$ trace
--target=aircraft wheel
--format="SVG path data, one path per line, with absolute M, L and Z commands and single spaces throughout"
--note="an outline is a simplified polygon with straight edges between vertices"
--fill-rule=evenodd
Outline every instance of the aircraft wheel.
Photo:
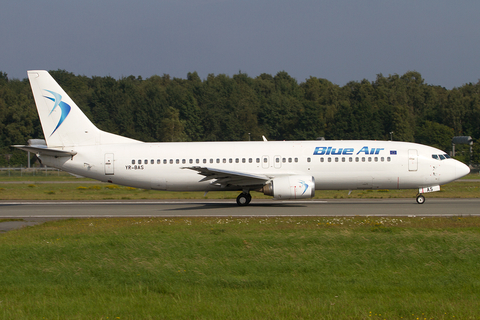
M 251 200 L 251 195 L 248 193 L 242 193 L 237 197 L 236 201 L 239 206 L 245 206 L 249 204 Z
M 423 204 L 425 201 L 425 197 L 421 194 L 419 194 L 416 199 L 416 202 L 419 204 Z

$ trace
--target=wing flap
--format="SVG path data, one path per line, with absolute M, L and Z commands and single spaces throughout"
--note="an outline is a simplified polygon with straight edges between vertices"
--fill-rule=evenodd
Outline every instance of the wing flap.
M 241 172 L 224 170 L 212 168 L 204 167 L 194 166 L 192 167 L 185 167 L 182 169 L 188 169 L 196 171 L 200 174 L 204 176 L 199 182 L 213 180 L 211 183 L 219 185 L 223 187 L 232 185 L 244 187 L 251 186 L 261 186 L 265 184 L 270 178 L 266 176 L 262 175 L 257 175 Z

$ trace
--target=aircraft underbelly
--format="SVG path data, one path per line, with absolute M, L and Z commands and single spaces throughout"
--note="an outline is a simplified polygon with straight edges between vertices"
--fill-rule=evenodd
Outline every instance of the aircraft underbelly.
M 156 190 L 167 190 L 167 183 L 164 177 L 152 177 L 151 180 L 151 189 Z

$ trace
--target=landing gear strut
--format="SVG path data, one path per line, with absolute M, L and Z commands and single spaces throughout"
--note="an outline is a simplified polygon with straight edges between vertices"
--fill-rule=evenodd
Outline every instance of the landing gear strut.
M 245 206 L 249 204 L 252 198 L 250 194 L 250 193 L 241 192 L 243 193 L 239 194 L 237 198 L 236 199 L 237 204 L 240 206 Z
M 422 194 L 418 194 L 416 198 L 416 202 L 419 204 L 423 204 L 425 202 L 425 198 Z

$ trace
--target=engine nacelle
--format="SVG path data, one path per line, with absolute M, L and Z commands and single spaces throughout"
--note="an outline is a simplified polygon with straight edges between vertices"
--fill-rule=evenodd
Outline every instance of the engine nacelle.
M 314 197 L 315 193 L 315 181 L 313 176 L 308 176 L 297 175 L 293 176 L 283 176 L 277 177 L 272 180 L 263 187 L 260 191 L 267 195 L 272 196 L 276 199 L 299 199 L 310 198 Z

